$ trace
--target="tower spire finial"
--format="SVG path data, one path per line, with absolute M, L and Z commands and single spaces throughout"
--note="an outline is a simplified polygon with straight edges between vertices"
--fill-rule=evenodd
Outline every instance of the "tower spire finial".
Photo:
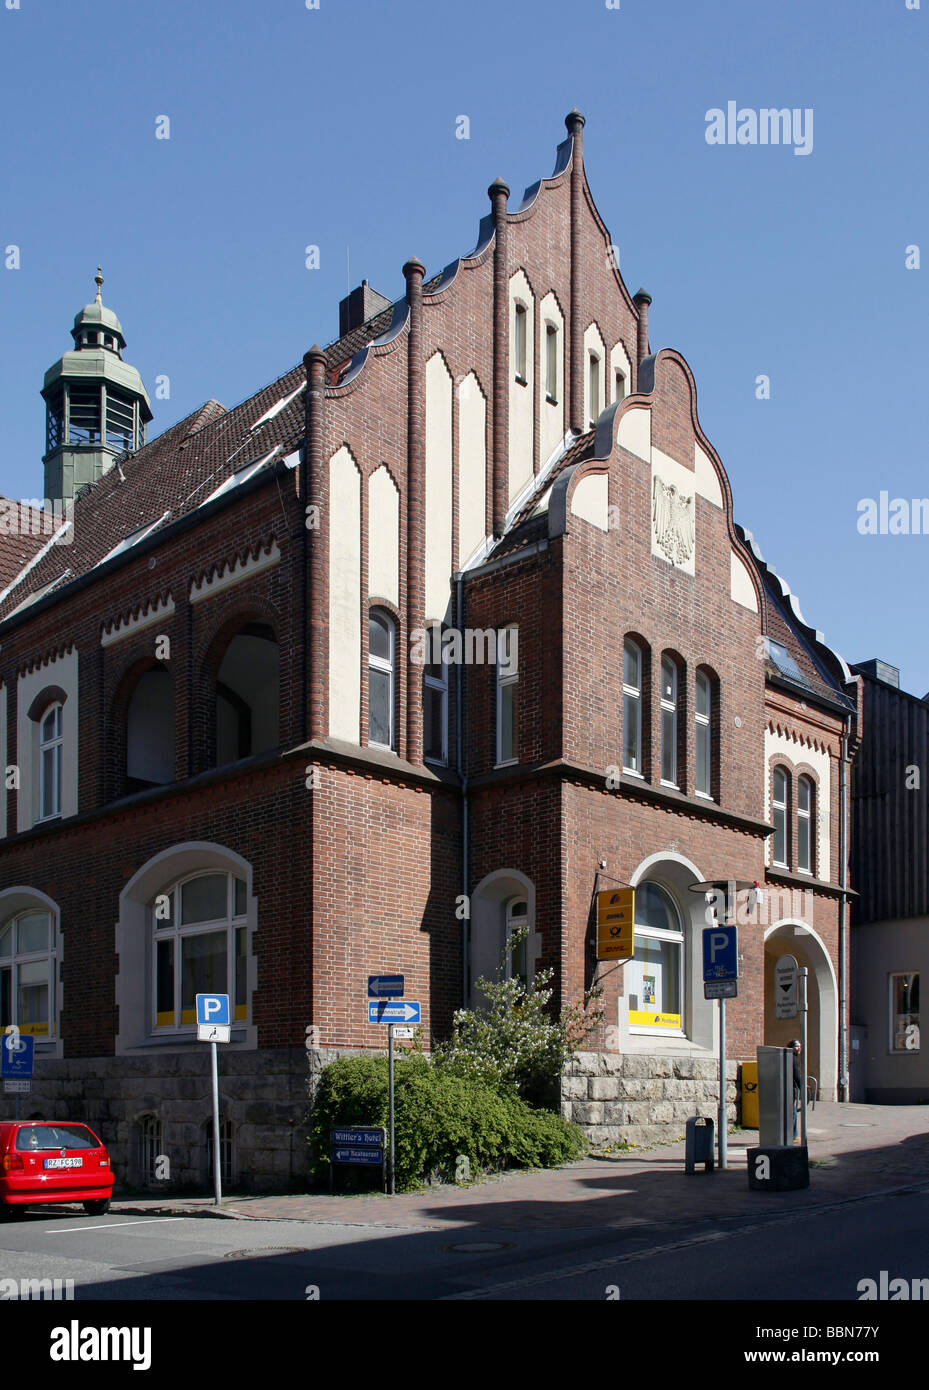
M 103 282 L 102 267 L 98 265 L 97 270 L 97 274 L 94 278 L 97 286 L 97 291 L 95 299 L 95 303 L 102 303 L 101 290 Z

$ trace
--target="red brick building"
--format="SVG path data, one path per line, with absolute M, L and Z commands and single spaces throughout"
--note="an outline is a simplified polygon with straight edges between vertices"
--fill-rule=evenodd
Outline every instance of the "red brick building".
M 232 1042 L 221 1055 L 224 1161 L 242 1185 L 269 1186 L 303 1172 L 307 1069 L 342 1051 L 382 1047 L 383 1030 L 366 1022 L 366 975 L 401 971 L 430 1038 L 440 1037 L 520 924 L 531 932 L 515 971 L 555 965 L 560 1002 L 575 1002 L 597 977 L 603 983 L 604 1023 L 565 1081 L 564 1104 L 598 1142 L 667 1133 L 713 1102 L 717 1007 L 703 999 L 700 951 L 706 904 L 691 884 L 723 876 L 768 883 L 767 919 L 742 928 L 740 994 L 730 1009 L 730 1058 L 752 1058 L 758 1042 L 784 1040 L 764 1004 L 774 959 L 790 948 L 814 978 L 810 1068 L 832 1095 L 841 1069 L 840 934 L 845 912 L 845 778 L 857 735 L 855 682 L 733 519 L 729 480 L 698 420 L 694 378 L 680 353 L 649 348 L 647 293 L 629 294 L 583 172 L 583 117 L 572 111 L 554 170 L 510 210 L 506 185 L 494 182 L 476 248 L 428 281 L 417 260 L 405 264 L 406 295 L 393 304 L 364 285 L 343 303 L 340 338 L 232 411 L 212 400 L 146 445 L 147 395 L 121 362 L 122 330 L 99 296 L 75 321 L 75 351 L 46 377 L 49 479 L 86 479 L 58 541 L 32 553 L 0 596 L 0 726 L 8 763 L 0 846 L 0 1003 L 3 1021 L 35 1034 L 39 1063 L 29 1113 L 73 1112 L 98 1123 L 130 1180 L 149 1180 L 165 1154 L 174 1180 L 202 1181 L 207 1167 L 208 1058 L 195 1039 L 193 994 L 222 989 L 233 998 Z M 598 968 L 588 941 L 597 874 L 637 888 L 637 958 L 619 969 Z M 453 659 L 422 664 L 427 635 Z

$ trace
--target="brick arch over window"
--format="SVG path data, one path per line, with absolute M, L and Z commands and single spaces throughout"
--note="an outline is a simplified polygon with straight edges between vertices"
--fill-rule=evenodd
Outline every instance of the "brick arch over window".
M 283 699 L 288 675 L 281 658 L 280 635 L 282 625 L 276 609 L 260 599 L 254 599 L 225 616 L 203 643 L 196 673 L 192 717 L 193 754 L 192 771 L 201 771 L 276 747 L 291 739 L 294 724 L 299 714 L 292 700 Z M 258 648 L 251 654 L 239 640 L 267 641 L 267 653 Z M 259 660 L 269 663 L 264 673 L 254 669 L 255 651 Z

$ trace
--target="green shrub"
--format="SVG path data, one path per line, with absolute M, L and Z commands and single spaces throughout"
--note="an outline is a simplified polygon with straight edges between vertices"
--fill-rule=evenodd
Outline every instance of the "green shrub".
M 551 1166 L 576 1158 L 587 1148 L 582 1131 L 553 1112 L 535 1111 L 513 1093 L 499 1092 L 475 1080 L 432 1065 L 423 1057 L 400 1058 L 395 1062 L 396 1190 L 411 1191 L 425 1181 L 453 1181 L 512 1166 L 528 1167 Z M 311 1171 L 316 1182 L 328 1178 L 331 1127 L 388 1124 L 388 1079 L 386 1058 L 344 1058 L 329 1065 L 322 1072 L 311 1119 Z

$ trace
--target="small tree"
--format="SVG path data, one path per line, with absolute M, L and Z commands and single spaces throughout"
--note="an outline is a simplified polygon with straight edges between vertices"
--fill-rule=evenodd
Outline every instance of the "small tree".
M 566 1061 L 598 1025 L 603 1015 L 598 1002 L 602 991 L 598 986 L 585 993 L 583 1003 L 564 1007 L 559 1018 L 553 1021 L 550 1015 L 554 971 L 550 968 L 539 971 L 528 985 L 516 977 L 506 978 L 507 957 L 517 958 L 529 935 L 527 927 L 513 931 L 502 956 L 497 980 L 479 979 L 476 984 L 488 1001 L 487 1009 L 465 1009 L 455 1012 L 451 1039 L 435 1048 L 432 1055 L 437 1064 L 494 1087 L 516 1093 L 532 1105 L 557 1108 L 561 1077 Z

